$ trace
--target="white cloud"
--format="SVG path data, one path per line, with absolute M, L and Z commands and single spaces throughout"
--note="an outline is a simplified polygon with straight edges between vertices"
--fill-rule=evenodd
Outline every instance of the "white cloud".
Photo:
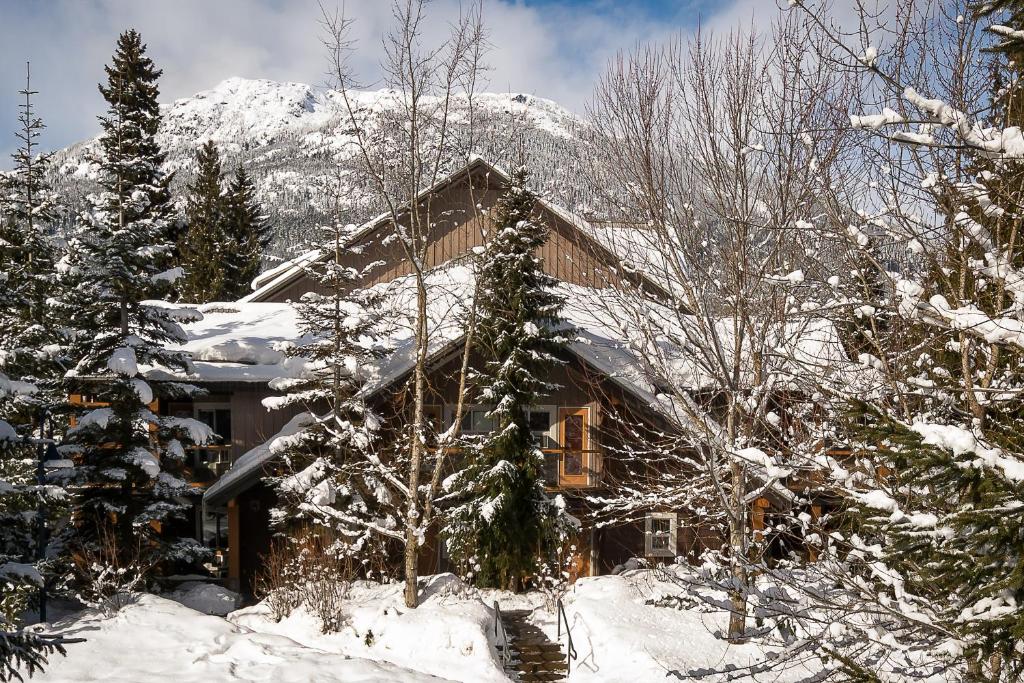
M 162 100 L 169 101 L 206 89 L 231 76 L 320 83 L 326 66 L 318 31 L 319 8 L 316 0 L 182 0 L 151 2 L 124 0 L 53 0 L 47 3 L 0 0 L 0 40 L 6 57 L 0 65 L 0 131 L 11 131 L 16 114 L 17 90 L 23 86 L 24 60 L 32 61 L 38 112 L 49 126 L 42 143 L 53 148 L 93 135 L 99 130 L 95 117 L 105 109 L 96 88 L 119 33 L 130 26 L 140 30 L 157 65 L 165 71 L 161 81 Z M 636 9 L 641 3 L 617 3 L 583 7 L 555 4 L 529 5 L 520 0 L 490 0 L 485 3 L 485 18 L 492 46 L 488 90 L 527 92 L 552 99 L 581 112 L 597 76 L 618 49 L 628 49 L 638 42 L 668 38 L 673 32 L 691 30 L 697 17 L 679 14 L 676 22 L 657 19 Z M 358 49 L 353 62 L 363 81 L 371 87 L 380 79 L 377 67 L 382 50 L 381 36 L 391 25 L 390 3 L 385 0 L 347 0 L 347 12 L 357 20 L 353 29 Z M 737 21 L 765 23 L 776 10 L 771 0 L 726 0 L 705 26 L 720 27 Z M 447 24 L 458 13 L 459 0 L 436 0 L 429 8 L 428 40 L 440 41 Z M 6 167 L 13 139 L 0 139 L 0 167 Z

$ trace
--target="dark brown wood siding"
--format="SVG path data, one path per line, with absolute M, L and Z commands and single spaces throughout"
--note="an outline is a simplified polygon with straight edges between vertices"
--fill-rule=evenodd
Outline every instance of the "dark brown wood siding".
M 230 401 L 232 420 L 232 454 L 234 460 L 254 447 L 264 443 L 278 433 L 288 421 L 303 409 L 298 405 L 271 411 L 262 405 L 262 400 L 267 397 L 277 395 L 262 383 L 255 383 L 255 386 L 241 386 L 232 391 Z
M 495 186 L 490 177 L 480 173 L 451 183 L 431 199 L 429 217 L 432 226 L 426 261 L 427 268 L 433 268 L 470 255 L 475 247 L 483 246 L 494 227 L 492 211 L 503 189 Z M 607 251 L 558 214 L 538 206 L 534 219 L 548 224 L 550 234 L 547 243 L 540 248 L 538 255 L 543 261 L 545 271 L 560 281 L 586 287 L 605 287 L 616 282 L 614 259 Z M 365 284 L 370 285 L 394 280 L 398 277 L 411 274 L 412 270 L 400 244 L 392 237 L 393 231 L 389 223 L 383 223 L 357 241 L 354 250 L 347 250 L 341 260 L 344 265 L 360 268 L 380 260 L 382 265 L 373 270 Z M 262 301 L 283 302 L 297 299 L 307 291 L 325 293 L 308 275 L 302 274 L 295 280 L 266 296 Z

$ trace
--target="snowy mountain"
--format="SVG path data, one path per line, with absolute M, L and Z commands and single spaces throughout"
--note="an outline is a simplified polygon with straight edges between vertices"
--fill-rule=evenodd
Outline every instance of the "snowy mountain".
M 316 227 L 324 223 L 324 209 L 336 180 L 335 158 L 351 160 L 352 150 L 340 94 L 303 84 L 231 78 L 211 89 L 166 105 L 159 139 L 167 155 L 166 170 L 175 172 L 174 187 L 181 188 L 192 178 L 195 150 L 209 138 L 219 144 L 226 173 L 242 163 L 255 179 L 261 199 L 278 233 L 273 253 L 283 257 L 315 237 Z M 474 151 L 502 167 L 518 163 L 520 139 L 538 189 L 569 208 L 582 202 L 577 166 L 570 161 L 580 150 L 581 119 L 554 102 L 521 94 L 478 94 L 478 138 Z M 95 138 L 58 151 L 53 166 L 54 184 L 75 199 L 94 189 L 97 168 L 90 158 L 98 147 Z M 368 114 L 367 128 L 382 124 L 396 112 L 398 101 L 391 91 L 358 92 L 355 99 Z M 358 222 L 380 211 L 355 184 L 344 191 L 353 222 Z M 467 108 L 464 101 L 458 105 L 456 115 Z M 456 137 L 452 144 L 465 146 L 465 141 Z

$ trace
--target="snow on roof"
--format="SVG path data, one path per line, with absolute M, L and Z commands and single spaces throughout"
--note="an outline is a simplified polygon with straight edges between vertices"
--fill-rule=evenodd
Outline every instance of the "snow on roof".
M 239 300 L 245 302 L 255 295 L 257 291 L 265 287 L 274 284 L 285 275 L 290 275 L 295 271 L 314 262 L 324 253 L 318 249 L 312 249 L 301 254 L 292 259 L 284 261 L 278 265 L 256 276 L 250 285 L 254 292 Z
M 301 359 L 284 357 L 280 345 L 298 340 L 298 320 L 291 304 L 250 303 L 246 304 L 211 304 L 204 308 L 204 320 L 185 326 L 191 339 L 183 348 L 197 354 L 196 374 L 205 380 L 256 381 L 301 373 Z M 689 413 L 658 388 L 652 378 L 661 376 L 647 368 L 642 336 L 630 334 L 629 316 L 623 314 L 623 303 L 615 292 L 560 283 L 556 290 L 566 298 L 562 316 L 576 337 L 565 348 L 649 408 L 678 421 Z M 411 274 L 377 286 L 385 313 L 382 334 L 390 351 L 373 370 L 362 392 L 369 396 L 385 390 L 413 370 L 415 359 L 416 282 Z M 429 336 L 428 356 L 434 363 L 460 344 L 475 283 L 474 273 L 463 264 L 452 263 L 427 273 Z M 791 325 L 774 345 L 788 349 L 786 356 L 793 358 L 791 367 L 782 368 L 783 373 L 825 372 L 836 365 L 849 365 L 835 328 L 826 321 L 812 321 L 801 326 Z M 274 448 L 265 444 L 245 454 L 207 494 L 207 500 L 223 500 L 224 491 L 259 474 L 260 465 L 273 456 Z M 695 389 L 714 387 L 714 381 L 695 359 L 677 351 L 668 353 L 674 386 Z M 725 320 L 716 322 L 716 334 L 727 341 L 731 324 Z M 267 443 L 271 444 L 291 433 L 284 430 Z
M 193 372 L 187 376 L 161 369 L 149 369 L 146 374 L 153 379 L 184 379 L 201 382 L 226 381 L 265 382 L 278 377 L 287 376 L 301 369 L 301 360 L 286 357 L 282 347 L 303 341 L 304 337 L 300 334 L 297 311 L 290 304 L 229 302 L 204 304 L 197 307 L 203 318 L 182 326 L 188 337 L 186 342 L 173 349 L 189 352 L 194 360 Z
M 247 487 L 252 478 L 261 476 L 264 465 L 289 446 L 291 437 L 313 422 L 314 418 L 310 413 L 303 412 L 293 417 L 274 437 L 250 450 L 238 458 L 224 475 L 204 493 L 204 502 L 211 505 L 217 505 L 225 502 Z

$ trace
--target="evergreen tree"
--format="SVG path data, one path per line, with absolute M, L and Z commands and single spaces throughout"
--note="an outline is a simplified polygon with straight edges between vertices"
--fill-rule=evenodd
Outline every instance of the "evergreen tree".
M 38 153 L 38 139 L 44 126 L 33 110 L 31 84 L 27 76 L 19 117 L 17 135 L 19 146 L 13 155 L 13 170 L 0 178 L 0 262 L 4 267 L 6 292 L 0 310 L 0 370 L 10 377 L 33 384 L 37 390 L 31 395 L 9 403 L 9 412 L 0 416 L 18 423 L 31 418 L 31 412 L 44 402 L 57 403 L 61 394 L 57 380 L 65 373 L 62 365 L 65 341 L 55 300 L 59 299 L 55 268 L 57 257 L 54 229 L 59 217 L 56 196 L 45 179 L 51 155 Z
M 923 185 L 920 196 L 907 189 L 883 217 L 895 234 L 913 234 L 911 262 L 895 277 L 874 266 L 874 276 L 889 286 L 876 288 L 862 279 L 855 296 L 862 347 L 872 356 L 861 361 L 872 369 L 848 390 L 849 415 L 841 423 L 854 456 L 832 472 L 847 503 L 843 518 L 848 527 L 828 539 L 838 545 L 820 558 L 829 607 L 845 603 L 849 615 L 877 614 L 864 626 L 825 642 L 835 665 L 852 680 L 877 680 L 880 666 L 905 680 L 930 680 L 945 675 L 972 681 L 1018 680 L 1024 670 L 1020 655 L 1024 634 L 1024 528 L 1012 511 L 1024 508 L 1024 495 L 1022 369 L 1020 340 L 984 330 L 1019 329 L 1023 303 L 1014 291 L 1024 263 L 1017 233 L 1024 190 L 1024 164 L 1012 155 L 994 155 L 966 134 L 973 123 L 942 139 L 948 146 L 948 165 L 935 164 L 934 182 Z M 1023 43 L 1014 31 L 995 48 L 1003 62 L 995 65 L 989 121 L 977 122 L 988 137 L 1024 123 L 1020 68 Z M 1008 13 L 1010 21 L 1024 20 L 1024 3 L 1018 1 L 989 3 L 988 10 Z M 858 245 L 858 265 L 874 261 L 870 242 Z M 920 206 L 929 206 L 938 224 L 921 229 Z M 895 184 L 920 180 L 915 172 L 892 171 Z M 935 114 L 918 105 L 924 121 Z
M 68 392 L 84 399 L 75 426 L 70 429 L 62 447 L 76 461 L 75 474 L 80 487 L 74 503 L 75 542 L 82 556 L 123 562 L 127 553 L 141 554 L 144 564 L 170 559 L 193 559 L 203 550 L 193 539 L 176 538 L 167 527 L 187 511 L 194 493 L 184 475 L 187 445 L 211 438 L 209 429 L 196 420 L 159 415 L 157 401 L 191 395 L 196 388 L 175 382 L 147 380 L 140 369 L 142 365 L 174 371 L 189 369 L 188 354 L 168 350 L 165 345 L 183 343 L 186 337 L 178 323 L 196 314 L 152 301 L 166 295 L 180 270 L 165 270 L 172 245 L 168 238 L 170 205 L 166 178 L 159 168 L 164 157 L 155 139 L 160 116 L 156 100 L 158 71 L 146 54 L 140 35 L 132 29 L 120 36 L 106 84 L 99 87 L 110 108 L 101 119 L 100 194 L 89 197 L 91 206 L 71 245 L 71 271 L 79 287 L 78 334 L 71 351 L 78 364 L 67 375 Z
M 40 411 L 55 411 L 65 403 L 61 387 L 67 343 L 60 323 L 61 295 L 55 273 L 56 244 L 53 230 L 58 217 L 56 197 L 44 179 L 50 156 L 38 153 L 38 138 L 44 126 L 33 110 L 31 84 L 27 76 L 17 135 L 20 145 L 13 155 L 14 171 L 0 179 L 0 443 L 0 622 L 3 631 L 36 600 L 43 581 L 51 581 L 62 573 L 61 536 L 50 537 L 47 520 L 62 518 L 66 491 L 47 476 L 40 482 L 34 444 L 29 440 Z
M 185 213 L 188 229 L 179 247 L 185 274 L 179 281 L 179 295 L 182 300 L 192 303 L 203 303 L 237 297 L 225 295 L 226 273 L 240 256 L 226 233 L 226 203 L 221 191 L 221 167 L 220 158 L 215 143 L 211 139 L 197 151 L 197 174 L 187 189 L 188 193 Z
M 232 258 L 224 264 L 224 284 L 225 298 L 237 299 L 251 292 L 251 282 L 259 274 L 263 257 L 270 245 L 272 235 L 270 226 L 257 199 L 253 182 L 243 167 L 239 166 L 226 194 L 225 221 L 224 229 L 231 244 Z
M 279 503 L 270 516 L 275 527 L 284 530 L 297 520 L 332 532 L 326 536 L 339 541 L 327 550 L 339 556 L 359 554 L 365 559 L 377 545 L 369 520 L 382 517 L 374 498 L 380 488 L 374 484 L 375 471 L 366 455 L 375 451 L 380 420 L 367 405 L 361 390 L 383 351 L 379 339 L 383 329 L 379 293 L 359 288 L 359 283 L 374 263 L 361 270 L 343 264 L 345 244 L 355 225 L 333 227 L 333 257 L 318 262 L 309 268 L 310 277 L 318 284 L 317 291 L 305 293 L 297 305 L 303 337 L 309 341 L 290 350 L 291 356 L 304 360 L 305 370 L 301 377 L 274 380 L 270 387 L 285 394 L 271 404 L 276 408 L 300 405 L 310 415 L 306 423 L 289 441 L 289 447 L 282 455 L 285 465 L 283 474 L 271 480 L 278 494 Z
M 510 186 L 497 203 L 495 229 L 479 274 L 477 308 L 479 315 L 477 342 L 484 364 L 473 377 L 480 387 L 479 402 L 494 406 L 489 415 L 494 426 L 491 435 L 473 449 L 474 459 L 450 481 L 459 502 L 448 513 L 444 531 L 452 559 L 480 567 L 474 574 L 477 585 L 519 590 L 536 571 L 538 557 L 546 559 L 551 555 L 567 522 L 561 501 L 550 499 L 543 490 L 543 455 L 529 430 L 528 409 L 558 386 L 545 379 L 546 374 L 560 363 L 556 354 L 564 339 L 559 331 L 563 324 L 559 314 L 564 300 L 553 291 L 556 281 L 544 272 L 536 251 L 547 239 L 547 228 L 532 218 L 536 197 L 527 187 L 528 172 L 522 167 L 514 172 Z

